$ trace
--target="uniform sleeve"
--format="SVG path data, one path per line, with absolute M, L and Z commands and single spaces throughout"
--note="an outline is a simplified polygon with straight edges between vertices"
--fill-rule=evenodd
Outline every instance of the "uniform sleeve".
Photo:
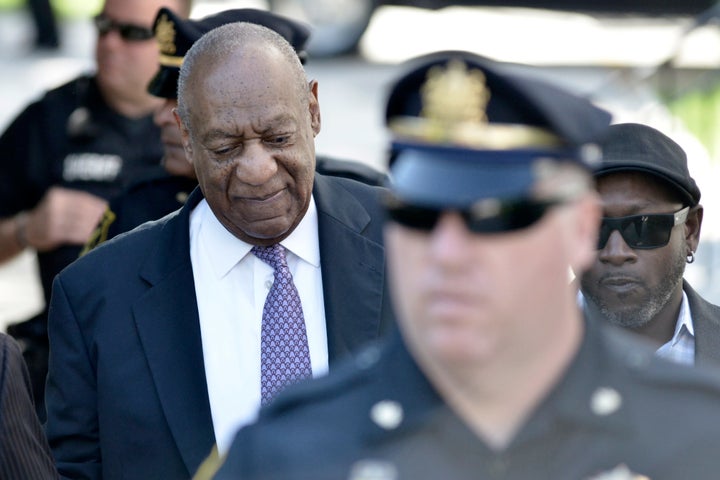
M 0 478 L 34 480 L 54 479 L 58 477 L 46 438 L 35 412 L 32 400 L 29 376 L 19 346 L 11 337 L 0 333 L 0 383 Z
M 47 412 L 46 432 L 60 475 L 68 478 L 101 479 L 102 467 L 98 432 L 97 384 L 90 353 L 82 335 L 70 301 L 63 286 L 62 279 L 59 275 L 54 281 L 49 311 L 48 325 L 50 344 L 49 372 L 45 395 Z
M 45 156 L 39 153 L 51 143 L 47 138 L 43 138 L 42 108 L 40 103 L 34 103 L 24 110 L 9 126 L 0 137 L 0 218 L 11 216 L 20 211 L 35 207 L 44 192 L 45 186 L 39 182 L 43 177 L 48 178 L 51 174 L 42 162 Z

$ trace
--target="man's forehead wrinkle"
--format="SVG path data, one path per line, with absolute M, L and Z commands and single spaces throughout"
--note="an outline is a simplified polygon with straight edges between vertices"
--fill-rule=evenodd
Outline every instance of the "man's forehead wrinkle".
M 202 140 L 205 142 L 216 140 L 222 140 L 230 138 L 237 139 L 243 139 L 243 134 L 239 132 L 237 133 L 232 133 L 224 130 L 218 129 L 212 129 L 207 132 L 202 136 Z

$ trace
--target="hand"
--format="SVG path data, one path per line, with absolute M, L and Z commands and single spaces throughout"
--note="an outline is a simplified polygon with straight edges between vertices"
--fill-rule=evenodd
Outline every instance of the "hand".
M 65 244 L 81 245 L 85 244 L 101 219 L 108 205 L 104 199 L 85 192 L 58 187 L 52 187 L 45 195 L 37 207 L 28 213 L 24 236 L 28 244 L 39 251 L 48 251 Z

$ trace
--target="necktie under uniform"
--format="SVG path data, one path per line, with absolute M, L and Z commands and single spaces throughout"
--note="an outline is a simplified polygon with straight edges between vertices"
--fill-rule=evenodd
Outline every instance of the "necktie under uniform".
M 254 246 L 252 250 L 253 254 L 274 269 L 274 282 L 268 293 L 263 309 L 261 333 L 261 401 L 263 405 L 267 403 L 281 390 L 289 384 L 311 376 L 312 372 L 305 322 L 300 298 L 287 264 L 284 248 L 278 244 L 267 247 Z

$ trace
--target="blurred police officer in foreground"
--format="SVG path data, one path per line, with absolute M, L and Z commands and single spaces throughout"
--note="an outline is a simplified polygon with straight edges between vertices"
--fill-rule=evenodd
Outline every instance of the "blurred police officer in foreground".
M 605 132 L 610 116 L 589 103 L 530 78 L 513 76 L 500 66 L 463 52 L 431 55 L 397 82 L 390 96 L 386 114 L 394 137 L 393 182 L 385 232 L 392 287 L 401 335 L 360 355 L 342 372 L 288 391 L 262 412 L 259 422 L 239 432 L 216 479 L 488 479 L 716 479 L 719 468 L 720 380 L 706 373 L 659 360 L 621 331 L 583 320 L 567 270 L 582 271 L 594 261 L 601 210 L 588 171 L 600 152 L 591 145 Z
M 606 320 L 642 335 L 656 345 L 658 355 L 683 363 L 720 362 L 720 307 L 707 302 L 683 278 L 686 264 L 692 263 L 699 244 L 703 210 L 700 200 L 701 192 L 688 170 L 686 154 L 680 146 L 661 132 L 649 126 L 633 123 L 612 125 L 603 143 L 603 163 L 594 173 L 604 212 L 598 245 L 597 258 L 580 282 L 588 315 Z
M 159 70 L 148 86 L 148 93 L 164 99 L 163 105 L 155 112 L 154 122 L 160 128 L 163 147 L 163 157 L 162 162 L 166 172 L 151 172 L 128 187 L 126 191 L 111 202 L 102 219 L 85 248 L 84 253 L 106 240 L 131 229 L 147 221 L 157 219 L 181 207 L 197 184 L 197 178 L 192 164 L 187 160 L 182 145 L 181 136 L 173 112 L 177 105 L 177 85 L 180 67 L 188 50 L 205 33 L 224 24 L 241 21 L 262 25 L 279 33 L 292 45 L 304 64 L 307 57 L 305 47 L 311 32 L 305 25 L 268 11 L 253 9 L 231 9 L 200 19 L 186 19 L 163 7 L 157 15 L 153 28 L 161 53 Z M 319 173 L 350 178 L 374 185 L 383 184 L 388 176 L 360 162 L 321 157 L 317 157 L 316 169 Z
M 48 92 L 17 116 L 0 138 L 0 262 L 13 258 L 27 248 L 37 250 L 40 279 L 46 305 L 50 298 L 52 280 L 60 270 L 75 260 L 101 218 L 109 200 L 120 193 L 127 184 L 150 170 L 162 171 L 158 163 L 162 151 L 158 129 L 153 125 L 152 114 L 161 102 L 145 89 L 156 69 L 159 53 L 152 31 L 152 22 L 160 7 L 167 6 L 184 15 L 190 14 L 191 0 L 105 0 L 101 12 L 94 20 L 98 35 L 95 50 L 96 72 L 84 74 Z M 21 342 L 29 368 L 39 415 L 44 418 L 42 399 L 47 368 L 47 314 L 45 310 L 34 318 L 10 326 L 7 331 Z

